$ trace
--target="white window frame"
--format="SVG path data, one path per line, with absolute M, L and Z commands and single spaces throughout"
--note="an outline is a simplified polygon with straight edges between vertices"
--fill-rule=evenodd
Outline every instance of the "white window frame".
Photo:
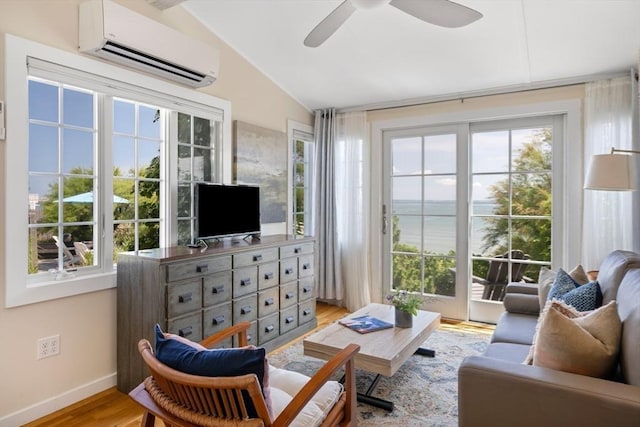
M 296 210 L 295 201 L 293 195 L 293 190 L 296 185 L 294 181 L 295 172 L 293 155 L 295 142 L 295 135 L 299 132 L 309 134 L 313 137 L 313 127 L 293 120 L 287 120 L 288 148 L 288 169 L 290 172 L 288 178 L 288 205 L 290 208 L 288 216 L 288 221 L 287 232 L 291 235 L 296 234 L 294 229 L 295 223 Z M 313 209 L 312 205 L 313 181 L 313 170 L 310 170 L 307 177 L 309 181 L 306 185 L 309 189 L 309 194 L 305 194 L 305 223 L 306 227 L 309 231 L 313 231 L 313 220 L 312 215 Z M 312 169 L 315 167 L 315 150 L 311 154 L 311 158 L 308 166 Z
M 222 110 L 222 139 L 221 143 L 222 169 L 222 182 L 232 183 L 231 102 L 215 97 L 77 54 L 47 46 L 5 33 L 5 67 L 6 131 L 4 189 L 5 201 L 5 307 L 13 307 L 116 287 L 116 270 L 107 268 L 97 273 L 79 274 L 72 277 L 29 284 L 27 271 L 28 259 L 28 118 L 28 59 L 33 58 L 53 64 L 52 68 L 61 67 L 94 76 L 98 81 L 103 80 L 105 85 L 122 84 L 126 93 L 134 89 L 142 102 L 147 95 L 155 103 L 159 98 L 167 107 L 171 103 L 176 110 L 198 110 L 198 104 L 205 113 L 212 108 Z M 176 223 L 176 210 L 171 208 L 171 200 L 175 200 L 175 181 L 171 181 L 168 188 L 167 201 L 161 214 L 169 222 L 167 236 L 171 236 Z M 109 86 L 113 93 L 118 87 Z

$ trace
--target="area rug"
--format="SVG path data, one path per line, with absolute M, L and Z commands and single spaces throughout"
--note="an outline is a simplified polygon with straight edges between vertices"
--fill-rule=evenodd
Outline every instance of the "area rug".
M 463 331 L 439 330 L 433 332 L 422 346 L 436 351 L 435 358 L 417 355 L 411 356 L 391 378 L 382 377 L 372 395 L 394 402 L 394 410 L 390 412 L 362 403 L 357 403 L 358 426 L 430 426 L 457 426 L 457 370 L 464 357 L 483 353 L 490 339 L 489 335 Z M 303 345 L 301 339 L 294 344 L 269 354 L 269 362 L 274 366 L 302 373 L 311 377 L 323 365 L 324 361 L 303 355 Z M 357 370 L 358 392 L 365 392 L 374 377 L 373 373 Z

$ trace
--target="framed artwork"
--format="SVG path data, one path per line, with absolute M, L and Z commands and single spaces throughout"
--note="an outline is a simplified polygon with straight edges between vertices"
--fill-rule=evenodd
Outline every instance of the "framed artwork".
M 262 224 L 287 222 L 287 133 L 273 130 L 234 120 L 233 131 L 234 153 L 234 180 L 236 184 L 255 185 L 260 186 L 261 222 Z

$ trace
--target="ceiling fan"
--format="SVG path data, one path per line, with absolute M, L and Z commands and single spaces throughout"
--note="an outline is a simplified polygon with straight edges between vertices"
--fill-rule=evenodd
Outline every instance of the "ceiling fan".
M 454 28 L 465 26 L 479 19 L 483 16 L 480 12 L 449 0 L 345 0 L 317 25 L 304 40 L 304 45 L 310 47 L 316 47 L 320 45 L 326 40 L 357 10 L 370 9 L 386 4 L 390 5 L 426 22 L 443 27 Z

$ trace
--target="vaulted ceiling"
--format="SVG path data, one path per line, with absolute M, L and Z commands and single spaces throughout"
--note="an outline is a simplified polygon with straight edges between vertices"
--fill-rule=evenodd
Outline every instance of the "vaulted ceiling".
M 640 0 L 461 0 L 457 2 L 484 14 L 480 20 L 460 28 L 446 28 L 427 23 L 387 4 L 374 9 L 356 10 L 334 34 L 318 47 L 312 48 L 302 45 L 306 36 L 319 22 L 341 4 L 343 0 L 185 0 L 178 7 L 183 7 L 293 97 L 309 109 L 332 107 L 382 106 L 497 91 L 528 88 L 574 82 L 622 74 L 637 66 L 640 50 Z M 225 73 L 224 62 L 221 66 L 221 76 Z

